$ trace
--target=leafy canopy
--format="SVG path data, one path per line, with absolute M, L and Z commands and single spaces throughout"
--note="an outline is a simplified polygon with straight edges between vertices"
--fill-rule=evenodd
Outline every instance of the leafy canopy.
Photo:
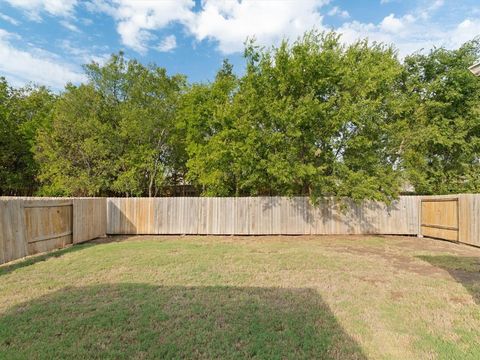
M 278 47 L 262 48 L 250 39 L 245 46 L 245 71 L 239 76 L 226 59 L 214 79 L 208 83 L 188 84 L 184 75 L 169 75 L 164 68 L 126 59 L 122 53 L 115 54 L 103 65 L 92 63 L 84 66 L 88 81 L 78 85 L 68 84 L 61 94 L 55 95 L 43 87 L 29 86 L 19 89 L 11 88 L 4 78 L 0 80 L 0 194 L 17 195 L 76 195 L 157 196 L 175 193 L 178 187 L 190 186 L 200 194 L 221 196 L 264 195 L 306 195 L 314 199 L 326 196 L 349 197 L 355 200 L 372 199 L 389 202 L 406 189 L 423 194 L 439 194 L 480 191 L 480 79 L 473 76 L 467 68 L 480 57 L 480 39 L 475 39 L 454 50 L 434 49 L 428 53 L 415 53 L 399 62 L 394 48 L 364 40 L 345 46 L 337 34 L 311 31 L 294 42 L 283 41 Z
M 247 71 L 242 78 L 236 79 L 225 65 L 211 85 L 194 86 L 186 96 L 182 117 L 187 124 L 187 141 L 189 178 L 201 185 L 205 195 L 309 195 L 315 197 L 327 195 L 349 196 L 355 199 L 369 198 L 387 200 L 396 196 L 400 188 L 402 177 L 396 166 L 398 159 L 395 146 L 395 122 L 399 117 L 399 77 L 403 70 L 391 48 L 363 41 L 349 46 L 342 45 L 337 35 L 311 32 L 292 44 L 285 41 L 277 48 L 268 49 L 260 48 L 250 41 L 246 48 Z

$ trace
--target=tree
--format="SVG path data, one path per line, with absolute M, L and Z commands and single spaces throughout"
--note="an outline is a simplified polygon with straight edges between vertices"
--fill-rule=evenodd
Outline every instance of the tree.
M 468 72 L 467 67 L 480 57 L 480 39 L 472 40 L 456 50 L 434 49 L 428 54 L 413 54 L 400 63 L 393 48 L 364 40 L 345 46 L 337 34 L 312 31 L 293 42 L 284 41 L 277 47 L 261 48 L 252 40 L 247 41 L 245 51 L 246 70 L 242 76 L 235 75 L 232 65 L 226 59 L 212 82 L 188 85 L 183 75 L 168 75 L 166 69 L 125 59 L 123 53 L 113 54 L 105 64 L 92 63 L 84 66 L 88 81 L 78 86 L 67 85 L 63 93 L 55 95 L 45 88 L 35 86 L 13 89 L 0 77 L 0 194 L 25 195 L 38 194 L 87 196 L 96 195 L 153 196 L 164 194 L 167 187 L 188 183 L 201 189 L 203 195 L 231 196 L 282 195 L 306 195 L 314 199 L 326 196 L 349 197 L 355 200 L 371 199 L 389 202 L 399 194 L 405 184 L 413 185 L 417 193 L 480 192 L 480 80 Z
M 232 170 L 232 156 L 236 152 L 232 144 L 224 142 L 224 135 L 232 121 L 230 111 L 233 94 L 237 84 L 237 80 L 228 61 L 224 62 L 213 83 L 207 84 L 199 84 L 192 86 L 182 99 L 178 114 L 178 126 L 183 127 L 188 157 L 187 166 L 188 172 L 187 179 L 192 182 L 201 186 L 205 195 L 228 195 L 235 192 L 235 174 Z
M 127 61 L 121 53 L 112 56 L 108 62 L 103 65 L 94 63 L 84 66 L 89 80 L 87 85 L 69 86 L 61 97 L 54 113 L 53 128 L 43 131 L 37 151 L 37 158 L 42 166 L 40 177 L 44 184 L 42 191 L 47 194 L 81 195 L 119 194 L 130 196 L 155 196 L 167 182 L 174 177 L 176 162 L 172 160 L 176 155 L 175 145 L 169 141 L 173 129 L 178 99 L 185 83 L 184 77 L 179 75 L 168 76 L 165 69 L 152 65 L 147 67 L 134 60 Z
M 113 178 L 114 145 L 114 128 L 109 120 L 110 114 L 102 96 L 90 85 L 82 85 L 78 86 L 68 85 L 65 92 L 55 104 L 51 126 L 43 129 L 39 134 L 36 149 L 36 159 L 40 165 L 39 178 L 42 182 L 41 194 L 47 195 L 76 196 L 93 196 L 105 194 L 108 190 Z
M 404 168 L 417 193 L 432 194 L 441 194 L 480 191 L 480 81 L 468 71 L 468 67 L 480 56 L 480 39 L 477 38 L 455 50 L 447 50 L 443 48 L 434 49 L 427 55 L 415 54 L 406 58 L 404 66 L 404 84 L 409 103 L 409 108 L 406 114 L 407 131 L 402 135 L 404 139 L 402 146 Z
M 31 195 L 37 190 L 38 184 L 36 177 L 39 168 L 34 158 L 33 149 L 38 131 L 42 128 L 48 126 L 51 119 L 51 111 L 56 97 L 44 87 L 28 86 L 18 89 L 12 89 L 3 77 L 0 81 L 0 120 L 1 124 L 0 133 L 0 194 L 11 195 Z
M 246 47 L 247 72 L 239 81 L 238 91 L 235 84 L 224 86 L 225 78 L 219 75 L 211 86 L 194 88 L 189 108 L 190 132 L 194 134 L 187 137 L 190 158 L 188 162 L 189 176 L 203 186 L 205 195 L 309 195 L 315 198 L 326 195 L 347 196 L 357 199 L 371 198 L 388 201 L 397 195 L 401 184 L 401 176 L 396 167 L 398 160 L 391 134 L 398 116 L 397 107 L 399 100 L 398 80 L 402 70 L 393 49 L 364 41 L 347 47 L 343 46 L 336 35 L 312 32 L 290 45 L 285 40 L 278 48 L 266 49 L 257 47 L 253 41 Z
M 176 169 L 171 167 L 173 152 L 169 139 L 173 130 L 177 104 L 180 92 L 184 85 L 184 76 L 168 76 L 165 69 L 154 66 L 146 67 L 135 61 L 130 61 L 125 74 L 127 86 L 125 90 L 126 97 L 120 107 L 121 119 L 119 126 L 119 139 L 123 147 L 122 155 L 119 160 L 118 175 L 112 188 L 120 192 L 138 195 L 146 194 L 150 197 L 157 195 L 164 184 L 168 181 L 168 176 L 173 177 Z

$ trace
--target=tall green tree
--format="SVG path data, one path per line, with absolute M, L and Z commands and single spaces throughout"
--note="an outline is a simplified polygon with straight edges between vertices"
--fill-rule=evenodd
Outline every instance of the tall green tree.
M 61 97 L 55 109 L 52 128 L 44 131 L 39 139 L 37 150 L 37 158 L 41 165 L 40 178 L 44 184 L 42 192 L 50 194 L 81 195 L 119 194 L 129 196 L 154 196 L 159 194 L 163 186 L 169 185 L 175 178 L 177 160 L 173 160 L 177 155 L 178 151 L 170 140 L 175 126 L 174 122 L 178 99 L 185 85 L 185 77 L 178 75 L 168 76 L 165 69 L 153 65 L 145 66 L 135 60 L 126 60 L 121 52 L 113 55 L 103 66 L 93 62 L 85 66 L 89 83 L 77 87 L 69 86 Z
M 277 47 L 263 48 L 248 40 L 245 49 L 246 70 L 242 76 L 235 75 L 231 63 L 225 61 L 212 82 L 188 85 L 183 75 L 168 75 L 164 68 L 126 59 L 122 53 L 115 54 L 104 64 L 91 63 L 85 66 L 86 84 L 69 85 L 57 96 L 44 87 L 30 86 L 15 90 L 0 77 L 0 195 L 86 195 L 154 196 L 165 194 L 165 189 L 186 184 L 195 186 L 205 195 L 229 196 L 254 195 L 307 195 L 313 197 L 332 196 L 389 201 L 397 196 L 406 184 L 412 185 L 417 193 L 480 192 L 480 81 L 466 70 L 480 55 L 480 39 L 472 40 L 456 50 L 436 49 L 427 54 L 413 54 L 400 63 L 393 48 L 364 40 L 346 46 L 335 33 L 321 33 L 313 31 L 293 42 L 284 41 Z
M 173 144 L 169 141 L 175 126 L 174 122 L 178 100 L 181 91 L 184 86 L 184 76 L 178 76 L 168 77 L 165 69 L 154 66 L 146 67 L 135 61 L 129 61 L 125 75 L 126 81 L 125 98 L 120 107 L 119 140 L 122 145 L 122 152 L 117 164 L 117 177 L 113 185 L 113 189 L 119 192 L 140 195 L 157 196 L 164 185 L 169 184 L 175 177 L 177 171 L 172 160 L 174 153 Z
M 115 155 L 114 127 L 110 121 L 111 115 L 101 95 L 90 85 L 83 85 L 77 86 L 69 85 L 55 105 L 53 113 L 53 120 L 51 126 L 45 128 L 39 133 L 36 149 L 36 159 L 40 165 L 39 178 L 42 182 L 41 194 L 48 195 L 77 196 L 94 196 L 106 193 L 112 183 Z
M 235 187 L 237 174 L 234 168 L 235 163 L 233 159 L 238 150 L 233 143 L 229 141 L 227 133 L 232 129 L 234 119 L 231 110 L 234 92 L 237 87 L 237 79 L 233 72 L 232 66 L 228 61 L 224 61 L 223 65 L 213 82 L 209 84 L 194 84 L 182 98 L 177 117 L 177 128 L 181 128 L 184 135 L 185 146 L 188 158 L 187 165 L 189 181 L 200 186 L 203 190 L 204 195 L 221 195 L 238 194 Z
M 33 195 L 39 186 L 37 177 L 38 165 L 34 158 L 34 147 L 37 135 L 39 130 L 48 126 L 51 120 L 51 112 L 56 98 L 47 88 L 28 85 L 22 88 L 14 89 L 9 86 L 3 77 L 0 81 L 0 194 L 9 195 Z
M 477 38 L 455 50 L 447 50 L 443 48 L 434 49 L 428 54 L 415 54 L 406 58 L 404 66 L 405 91 L 410 108 L 406 114 L 406 131 L 403 135 L 402 147 L 404 166 L 409 179 L 417 192 L 427 194 L 441 194 L 480 191 L 480 80 L 468 72 L 468 67 L 480 57 L 480 39 Z
M 292 44 L 285 41 L 278 48 L 262 49 L 249 42 L 245 53 L 247 64 L 246 74 L 239 81 L 238 90 L 233 86 L 222 88 L 224 80 L 221 75 L 207 88 L 194 89 L 198 94 L 191 108 L 196 110 L 189 116 L 194 124 L 192 132 L 196 135 L 188 137 L 190 158 L 188 162 L 189 174 L 205 189 L 204 193 L 211 195 L 308 195 L 315 197 L 326 195 L 347 196 L 357 199 L 367 198 L 389 200 L 397 195 L 401 185 L 401 175 L 397 169 L 398 155 L 391 134 L 400 115 L 397 106 L 401 99 L 398 80 L 402 69 L 392 49 L 381 45 L 359 42 L 350 46 L 343 46 L 337 35 L 311 32 Z

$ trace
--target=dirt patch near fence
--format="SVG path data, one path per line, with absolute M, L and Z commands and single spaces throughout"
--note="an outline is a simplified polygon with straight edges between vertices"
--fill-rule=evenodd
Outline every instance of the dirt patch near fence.
M 366 259 L 377 259 L 386 263 L 400 271 L 414 272 L 421 275 L 428 276 L 436 276 L 449 275 L 441 269 L 433 266 L 427 263 L 421 262 L 409 255 L 403 255 L 397 252 L 398 249 L 392 246 L 379 248 L 377 247 L 362 247 L 353 245 L 351 246 L 332 247 L 337 251 L 341 253 L 346 253 L 363 257 Z

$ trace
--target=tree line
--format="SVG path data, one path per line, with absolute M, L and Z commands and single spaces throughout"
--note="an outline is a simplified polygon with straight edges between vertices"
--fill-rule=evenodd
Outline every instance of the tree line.
M 245 42 L 245 72 L 238 77 L 229 62 L 225 60 L 213 81 L 191 85 L 183 75 L 169 75 L 165 69 L 154 64 L 146 66 L 135 60 L 127 60 L 122 53 L 115 54 L 103 65 L 93 62 L 84 66 L 88 81 L 79 85 L 68 84 L 62 92 L 57 94 L 42 86 L 11 87 L 3 77 L 0 81 L 0 195 L 97 196 L 158 196 L 178 193 L 175 189 L 188 187 L 205 196 L 307 195 L 313 198 L 332 196 L 389 201 L 405 190 L 425 195 L 480 191 L 480 81 L 467 70 L 480 56 L 480 39 L 475 39 L 454 50 L 436 48 L 427 53 L 415 53 L 400 61 L 394 48 L 365 40 L 349 45 L 343 44 L 337 34 L 311 31 L 294 42 L 283 41 L 278 47 L 263 48 L 251 40 Z

